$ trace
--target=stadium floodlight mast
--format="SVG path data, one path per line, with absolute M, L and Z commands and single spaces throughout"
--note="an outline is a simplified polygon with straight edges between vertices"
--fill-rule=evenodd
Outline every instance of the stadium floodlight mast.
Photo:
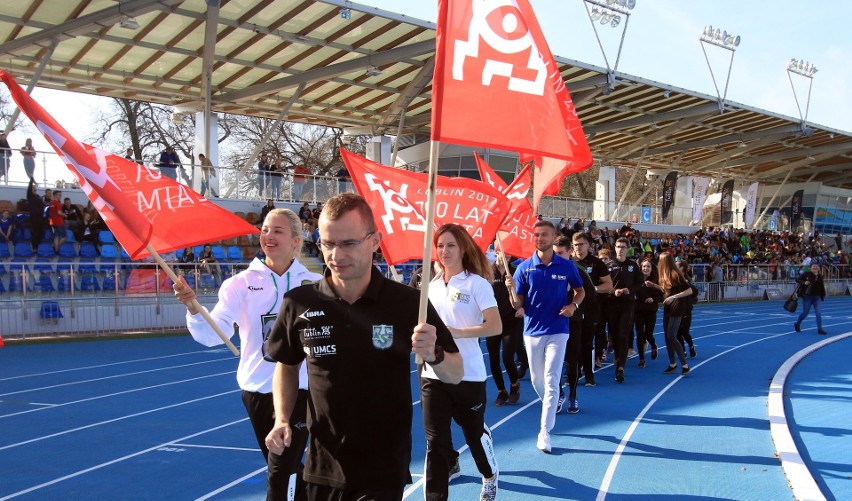
M 787 74 L 791 87 L 799 114 L 803 124 L 807 122 L 814 74 L 818 71 L 815 65 L 804 60 L 790 59 L 787 65 Z M 808 79 L 808 92 L 804 115 L 802 112 L 797 95 L 795 86 L 792 79 L 792 73 Z
M 733 35 L 722 29 L 708 25 L 704 29 L 699 38 L 701 46 L 719 101 L 720 110 L 724 110 L 724 101 L 726 97 L 731 74 L 732 67 L 734 56 L 736 49 L 741 43 L 741 37 L 738 35 Z M 730 56 L 724 91 L 720 93 L 713 69 L 706 51 L 706 45 L 711 45 L 726 50 L 730 52 Z
M 615 80 L 614 75 L 619 63 L 630 15 L 636 4 L 636 0 L 583 0 L 597 41 L 606 65 L 608 80 L 602 92 L 605 96 L 614 90 Z M 614 66 L 611 67 L 597 29 L 599 25 L 614 28 L 621 26 L 621 36 Z

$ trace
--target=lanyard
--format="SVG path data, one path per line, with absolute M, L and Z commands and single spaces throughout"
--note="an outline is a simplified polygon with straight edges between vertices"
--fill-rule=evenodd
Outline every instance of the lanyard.
M 268 314 L 272 313 L 275 309 L 279 296 L 279 291 L 276 278 L 274 273 L 270 273 L 270 278 L 271 276 L 275 289 L 276 293 L 275 298 L 275 302 L 272 306 L 267 313 Z M 287 283 L 287 287 L 285 292 L 290 290 L 290 273 L 289 270 L 286 274 Z

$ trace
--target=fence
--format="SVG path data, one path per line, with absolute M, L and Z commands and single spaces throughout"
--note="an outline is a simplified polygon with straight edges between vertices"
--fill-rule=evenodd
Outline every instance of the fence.
M 723 265 L 723 282 L 711 282 L 710 266 L 703 264 L 695 264 L 690 266 L 695 283 L 699 291 L 699 302 L 721 302 L 764 299 L 775 299 L 788 296 L 797 288 L 795 280 L 801 273 L 808 270 L 810 266 L 796 265 L 771 265 L 767 264 L 753 265 Z M 852 286 L 852 268 L 848 265 L 832 265 L 823 267 L 827 295 L 846 295 Z

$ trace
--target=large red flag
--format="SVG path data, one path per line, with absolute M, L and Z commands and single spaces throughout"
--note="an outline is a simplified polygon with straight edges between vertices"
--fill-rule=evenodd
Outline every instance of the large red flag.
M 0 75 L 21 111 L 28 116 L 76 176 L 81 186 L 116 238 L 131 258 L 136 259 L 147 256 L 146 246 L 150 244 L 158 254 L 227 238 L 258 232 L 256 228 L 237 216 L 207 200 L 194 191 L 134 162 L 77 141 L 17 84 L 12 76 L 0 69 Z
M 477 163 L 482 180 L 504 194 L 511 204 L 511 208 L 498 233 L 505 253 L 517 257 L 526 257 L 532 255 L 536 249 L 534 239 L 534 225 L 537 220 L 527 197 L 530 187 L 530 165 L 525 166 L 509 186 L 488 165 L 485 161 L 475 154 Z
M 341 155 L 358 193 L 366 199 L 373 210 L 375 223 L 383 235 L 382 248 L 386 260 L 392 265 L 414 259 L 422 259 L 424 255 L 424 237 L 426 229 L 425 207 L 427 199 L 427 175 L 389 167 L 373 162 L 341 148 Z M 477 180 L 465 178 L 452 178 L 439 176 L 435 210 L 435 227 L 448 223 L 456 223 L 465 227 L 481 249 L 485 251 L 492 241 L 509 209 L 509 202 L 499 191 Z
M 565 175 L 587 169 L 592 165 L 592 157 L 572 101 L 528 0 L 439 0 L 439 13 L 436 37 L 437 52 L 433 83 L 432 140 L 511 150 L 555 160 L 536 163 L 533 209 L 537 209 L 541 194 L 556 194 Z

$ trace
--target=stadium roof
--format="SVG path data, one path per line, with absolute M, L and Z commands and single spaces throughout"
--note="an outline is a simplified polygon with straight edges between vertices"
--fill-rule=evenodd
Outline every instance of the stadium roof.
M 373 134 L 396 133 L 402 113 L 405 133 L 427 134 L 430 123 L 435 24 L 343 0 L 31 0 L 26 2 L 6 2 L 0 17 L 0 64 L 24 84 L 34 80 L 42 87 L 175 105 L 178 111 L 200 110 L 208 93 L 213 111 L 276 118 L 299 89 L 286 120 L 354 129 Z M 574 100 L 596 160 L 608 165 L 684 171 L 746 181 L 787 182 L 815 181 L 852 189 L 852 134 L 773 113 L 710 96 L 617 72 L 557 56 L 557 62 Z M 341 13 L 350 8 L 349 20 Z

